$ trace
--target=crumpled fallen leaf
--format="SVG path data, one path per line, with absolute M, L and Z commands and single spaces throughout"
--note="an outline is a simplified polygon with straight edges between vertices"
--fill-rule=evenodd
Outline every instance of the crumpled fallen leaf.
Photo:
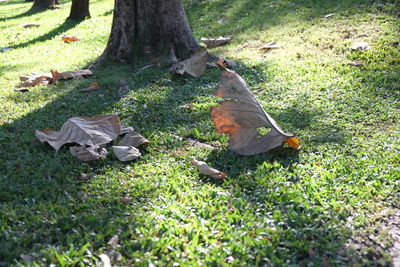
M 119 242 L 119 238 L 118 235 L 114 235 L 108 242 L 107 245 L 114 249 L 117 248 L 118 242 Z
M 88 146 L 76 146 L 70 147 L 70 151 L 72 155 L 83 161 L 93 161 L 98 159 L 105 158 L 107 154 L 107 150 L 106 149 L 99 146 L 90 146 L 86 145 Z
M 82 89 L 83 92 L 89 92 L 97 90 L 101 88 L 100 84 L 97 82 L 92 82 L 89 87 Z
M 53 78 L 51 74 L 47 74 L 45 73 L 39 74 L 33 73 L 26 76 L 20 76 L 20 78 L 21 84 L 17 86 L 20 87 L 32 87 L 36 86 L 41 85 L 45 86 L 52 82 L 53 82 Z
M 200 77 L 205 71 L 207 66 L 208 54 L 207 50 L 205 48 L 201 47 L 188 59 L 183 61 L 178 62 L 172 65 L 172 66 L 169 71 L 172 74 L 179 74 L 184 75 L 182 74 L 187 73 L 190 75 L 194 77 Z
M 255 97 L 247 87 L 245 81 L 236 73 L 227 69 L 222 75 L 218 88 L 213 95 L 226 99 L 225 101 L 220 102 L 220 106 L 211 107 L 211 116 L 216 130 L 220 133 L 229 135 L 229 149 L 241 155 L 253 155 L 263 153 L 281 145 L 286 139 L 295 137 L 295 135 L 285 133 L 267 113 L 263 109 Z M 269 132 L 265 134 L 260 134 L 259 130 L 268 127 Z
M 23 24 L 22 27 L 25 28 L 39 27 L 40 25 L 41 24 L 33 23 L 25 23 L 27 24 Z
M 233 40 L 233 37 L 220 37 L 216 39 L 206 38 L 202 37 L 199 41 L 205 44 L 207 48 L 212 48 L 224 45 Z
M 110 258 L 109 257 L 107 254 L 99 254 L 98 256 L 102 262 L 103 263 L 103 267 L 112 267 Z
M 201 174 L 203 174 L 211 177 L 215 179 L 222 179 L 226 178 L 226 174 L 216 169 L 211 167 L 206 163 L 202 161 L 194 160 L 191 161 L 192 165 L 196 166 Z
M 129 86 L 127 82 L 123 80 L 120 80 L 119 83 L 120 86 L 117 92 L 117 97 L 120 98 L 121 98 L 126 95 L 129 91 Z
M 117 157 L 120 161 L 131 161 L 136 159 L 141 156 L 141 155 L 140 151 L 136 148 L 132 146 L 112 146 L 114 152 Z
M 72 36 L 66 35 L 68 36 L 63 36 L 62 39 L 64 42 L 75 42 L 80 40 L 80 39 L 74 36 Z
M 84 173 L 80 173 L 79 179 L 82 180 L 88 180 L 90 177 L 88 174 Z
M 79 79 L 87 77 L 91 75 L 93 75 L 93 73 L 91 70 L 87 69 L 83 69 L 83 70 L 72 71 L 68 71 L 60 73 L 56 71 L 51 71 L 52 77 L 54 81 L 66 79 Z
M 368 50 L 372 48 L 367 42 L 357 42 L 359 43 L 355 43 L 354 45 L 349 48 L 354 51 L 358 50 L 359 51 L 363 51 Z
M 271 42 L 263 45 L 258 49 L 263 50 L 277 49 L 281 47 L 280 45 L 275 42 Z
M 144 137 L 138 133 L 134 131 L 129 131 L 124 137 L 120 143 L 119 142 L 119 146 L 132 146 L 136 148 L 137 148 L 142 145 L 148 145 L 149 143 L 149 141 Z
M 111 114 L 110 115 L 106 115 L 91 117 L 75 117 L 71 118 L 65 122 L 59 131 L 55 131 L 51 129 L 47 129 L 43 131 L 36 130 L 35 133 L 36 137 L 42 142 L 48 142 L 55 150 L 59 150 L 64 144 L 71 143 L 76 143 L 82 146 L 88 145 L 90 146 L 103 145 L 108 143 L 117 138 L 120 133 L 121 127 L 119 121 L 119 116 Z

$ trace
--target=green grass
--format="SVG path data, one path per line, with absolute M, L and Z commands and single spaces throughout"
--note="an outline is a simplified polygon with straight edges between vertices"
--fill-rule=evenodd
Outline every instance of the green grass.
M 0 48 L 11 47 L 15 50 L 0 53 L 0 238 L 0 265 L 73 266 L 95 265 L 111 237 L 117 234 L 120 240 L 117 250 L 123 257 L 114 265 L 157 266 L 305 265 L 310 266 L 388 265 L 391 260 L 390 250 L 393 241 L 386 226 L 399 208 L 400 148 L 400 100 L 399 1 L 327 1 L 295 0 L 289 1 L 235 0 L 185 1 L 186 10 L 196 38 L 233 35 L 236 39 L 228 45 L 211 51 L 240 63 L 234 69 L 242 75 L 267 112 L 288 132 L 297 132 L 303 148 L 298 153 L 285 146 L 259 156 L 241 157 L 227 150 L 228 138 L 215 132 L 208 109 L 218 102 L 213 96 L 221 71 L 210 67 L 202 78 L 171 77 L 166 68 L 152 68 L 136 75 L 132 74 L 141 66 L 108 64 L 100 69 L 90 79 L 60 82 L 48 87 L 36 87 L 24 94 L 13 91 L 20 77 L 33 72 L 64 71 L 83 68 L 98 57 L 105 47 L 111 26 L 113 0 L 91 1 L 92 18 L 78 23 L 66 21 L 71 3 L 65 1 L 58 10 L 29 12 L 31 4 L 20 1 L 0 1 Z M 66 147 L 57 152 L 35 139 L 34 130 L 49 127 L 57 130 L 70 116 L 92 116 L 108 113 L 118 114 L 124 123 L 132 126 L 150 140 L 151 145 L 145 149 L 140 160 L 123 164 L 110 155 L 105 159 L 90 164 L 74 159 Z M 227 181 L 217 182 L 200 175 L 190 162 L 194 158 L 202 160 L 228 174 Z M 191 138 L 216 146 L 217 150 L 189 146 L 174 135 Z M 118 82 L 126 79 L 132 90 L 122 99 L 117 99 Z M 367 41 L 373 48 L 363 52 L 350 52 L 349 47 L 358 41 Z M 258 46 L 276 40 L 283 48 L 267 52 L 259 51 Z M 98 81 L 104 89 L 89 93 L 80 92 L 93 81 Z M 81 37 L 81 41 L 69 44 L 60 41 L 63 34 Z M 41 23 L 39 28 L 23 29 L 20 25 L 30 22 Z M 351 67 L 347 63 L 356 60 L 364 62 L 362 68 Z M 88 173 L 90 180 L 79 180 L 80 173 Z M 330 13 L 337 14 L 327 20 L 324 16 Z M 124 197 L 130 199 L 126 204 L 119 200 Z M 217 21 L 223 17 L 228 19 L 221 24 Z

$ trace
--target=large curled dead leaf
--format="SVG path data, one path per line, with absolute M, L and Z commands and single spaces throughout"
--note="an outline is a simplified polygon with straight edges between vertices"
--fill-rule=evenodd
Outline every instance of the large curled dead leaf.
M 93 117 L 75 117 L 71 118 L 65 122 L 59 131 L 55 131 L 51 129 L 40 131 L 36 130 L 35 133 L 36 137 L 42 142 L 48 142 L 54 149 L 59 150 L 64 144 L 71 143 L 76 143 L 82 146 L 88 145 L 93 146 L 106 144 L 117 138 L 120 133 L 121 126 L 117 115 L 109 114 L 111 115 L 105 115 Z
M 114 146 L 112 147 L 115 154 L 119 160 L 124 162 L 127 161 L 131 161 L 136 159 L 140 157 L 141 155 L 140 151 L 136 148 L 132 146 Z
M 234 39 L 231 37 L 220 37 L 216 39 L 203 38 L 203 36 L 199 41 L 205 44 L 207 48 L 212 48 L 224 45 Z
M 205 48 L 201 47 L 188 59 L 183 61 L 178 62 L 172 65 L 172 66 L 169 71 L 173 74 L 180 74 L 182 75 L 186 73 L 194 77 L 200 77 L 205 71 L 207 66 L 208 54 L 207 50 Z
M 136 148 L 137 148 L 142 145 L 148 145 L 149 143 L 149 141 L 144 137 L 138 133 L 134 131 L 129 131 L 124 137 L 122 141 L 119 144 L 119 146 L 132 146 Z
M 285 133 L 267 113 L 263 109 L 255 97 L 247 87 L 245 81 L 234 71 L 227 70 L 223 72 L 218 88 L 214 95 L 226 99 L 219 104 L 221 105 L 211 109 L 211 115 L 215 128 L 220 133 L 230 135 L 229 144 L 229 149 L 241 155 L 253 155 L 263 153 L 281 145 L 287 138 L 299 140 L 293 135 Z
M 107 154 L 107 150 L 106 149 L 99 146 L 92 146 L 86 145 L 88 146 L 76 146 L 70 147 L 70 151 L 72 155 L 83 161 L 93 161 L 101 158 L 105 158 Z
M 211 167 L 206 163 L 202 161 L 194 160 L 191 161 L 192 165 L 196 166 L 201 174 L 209 176 L 215 179 L 222 179 L 226 178 L 226 174 L 216 169 Z

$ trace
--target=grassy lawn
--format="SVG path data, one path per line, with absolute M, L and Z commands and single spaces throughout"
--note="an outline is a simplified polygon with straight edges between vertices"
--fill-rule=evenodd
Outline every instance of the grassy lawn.
M 112 261 L 115 266 L 229 266 L 262 265 L 271 266 L 304 265 L 310 266 L 389 265 L 396 253 L 392 248 L 400 223 L 400 44 L 400 2 L 396 0 L 290 0 L 224 0 L 184 1 L 189 19 L 196 37 L 235 36 L 229 45 L 210 50 L 215 54 L 238 62 L 234 68 L 246 81 L 265 109 L 286 131 L 298 133 L 303 148 L 299 151 L 283 146 L 265 154 L 247 157 L 239 156 L 227 150 L 228 138 L 215 131 L 208 110 L 219 101 L 212 96 L 222 71 L 210 67 L 202 78 L 172 77 L 165 66 L 147 69 L 136 75 L 139 65 L 105 65 L 89 79 L 60 82 L 47 87 L 33 87 L 26 93 L 13 92 L 20 76 L 35 72 L 64 71 L 81 69 L 97 58 L 105 47 L 111 27 L 113 0 L 91 0 L 92 18 L 81 22 L 66 21 L 71 2 L 63 2 L 59 10 L 29 11 L 31 4 L 18 0 L 0 1 L 0 266 L 18 265 L 49 266 L 84 266 L 99 263 L 98 255 L 107 251 L 107 242 L 115 235 L 119 236 L 118 257 Z M 87 164 L 74 158 L 66 147 L 57 152 L 34 136 L 34 129 L 54 128 L 58 130 L 69 117 L 94 115 L 117 113 L 124 124 L 132 126 L 151 141 L 139 160 L 122 164 L 110 153 L 106 159 Z M 201 175 L 190 163 L 193 158 L 204 161 L 229 175 L 225 181 L 215 181 Z M 129 83 L 132 90 L 122 100 L 116 97 L 121 78 Z M 366 51 L 350 51 L 350 46 L 359 41 L 366 41 L 373 47 Z M 282 48 L 266 52 L 258 49 L 262 44 L 277 41 Z M 95 80 L 104 88 L 87 94 L 80 91 Z M 186 137 L 215 146 L 214 150 L 187 144 Z M 82 41 L 64 44 L 60 38 L 65 34 L 80 37 Z M 41 27 L 25 29 L 20 26 L 25 23 L 39 23 Z M 361 61 L 363 65 L 358 68 L 347 63 Z M 89 180 L 78 179 L 82 172 L 88 174 Z M 14 48 L 5 53 L 1 48 Z

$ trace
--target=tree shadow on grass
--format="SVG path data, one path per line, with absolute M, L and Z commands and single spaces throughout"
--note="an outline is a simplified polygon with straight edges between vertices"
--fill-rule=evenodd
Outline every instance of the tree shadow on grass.
M 42 8 L 38 7 L 31 7 L 29 10 L 17 15 L 9 17 L 1 18 L 0 17 L 0 21 L 5 21 L 15 19 L 24 18 L 37 14 L 47 11 L 49 11 L 49 9 Z
M 11 46 L 7 47 L 8 48 L 16 49 L 19 48 L 24 48 L 37 43 L 46 41 L 55 37 L 75 27 L 83 21 L 84 20 L 65 20 L 63 23 L 49 32 L 29 41 Z

